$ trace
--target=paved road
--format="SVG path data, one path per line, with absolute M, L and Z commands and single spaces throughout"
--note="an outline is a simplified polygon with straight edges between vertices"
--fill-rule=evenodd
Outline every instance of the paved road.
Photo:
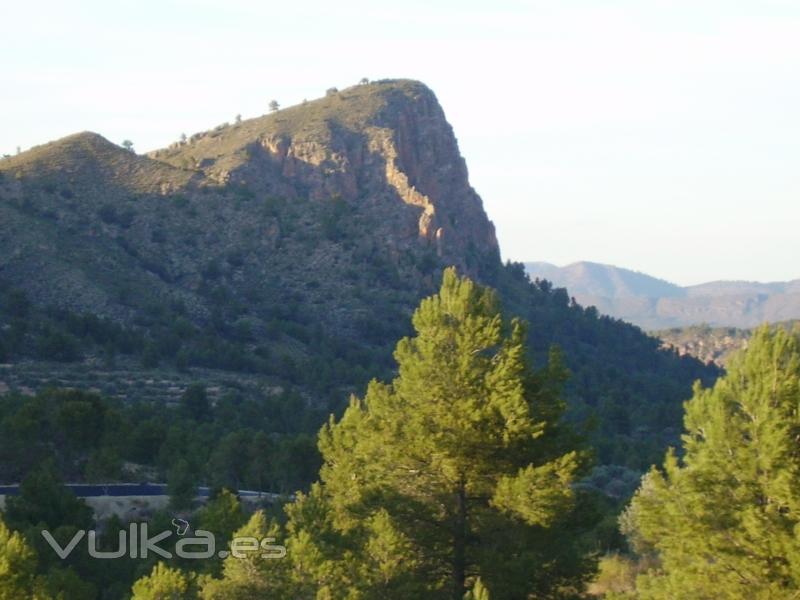
M 111 496 L 115 497 L 130 496 L 168 496 L 167 485 L 156 483 L 142 483 L 138 484 L 64 484 L 69 489 L 78 497 L 94 497 Z M 277 494 L 247 490 L 240 490 L 237 494 L 241 497 L 257 497 L 264 496 L 272 498 L 277 497 Z M 0 496 L 11 495 L 19 495 L 19 484 L 13 485 L 0 485 Z M 207 487 L 198 487 L 196 496 L 205 497 L 210 495 L 211 490 Z

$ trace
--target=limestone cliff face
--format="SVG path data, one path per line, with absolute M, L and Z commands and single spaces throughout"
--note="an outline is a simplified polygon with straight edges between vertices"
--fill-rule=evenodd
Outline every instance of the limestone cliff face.
M 414 98 L 400 98 L 390 103 L 375 126 L 368 128 L 369 151 L 385 163 L 385 181 L 406 204 L 419 208 L 418 233 L 421 238 L 435 244 L 439 254 L 445 261 L 466 267 L 465 262 L 473 253 L 486 258 L 500 256 L 493 226 L 484 212 L 481 199 L 469 184 L 465 161 L 461 156 L 451 127 L 446 120 L 443 111 L 430 90 L 422 88 Z

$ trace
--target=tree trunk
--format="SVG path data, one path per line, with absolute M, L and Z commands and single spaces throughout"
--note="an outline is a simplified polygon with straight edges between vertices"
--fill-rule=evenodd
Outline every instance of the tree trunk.
M 457 503 L 454 523 L 453 540 L 453 569 L 452 573 L 453 581 L 453 600 L 462 600 L 465 593 L 466 565 L 467 523 L 467 504 L 465 482 L 462 476 L 456 494 L 456 499 Z

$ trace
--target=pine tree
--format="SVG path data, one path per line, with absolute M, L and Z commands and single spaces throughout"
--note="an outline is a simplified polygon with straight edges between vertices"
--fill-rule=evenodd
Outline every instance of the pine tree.
M 480 578 L 477 578 L 472 589 L 464 595 L 464 600 L 490 600 L 490 595 L 487 589 L 483 584 Z
M 747 350 L 730 362 L 728 372 L 712 389 L 702 389 L 698 384 L 686 408 L 682 458 L 670 451 L 662 471 L 653 469 L 645 478 L 625 517 L 640 550 L 650 548 L 660 560 L 661 566 L 637 580 L 638 595 L 643 599 L 687 598 L 716 600 L 748 598 L 752 600 L 800 597 L 800 344 L 800 335 L 763 328 L 754 335 Z
M 533 373 L 525 359 L 525 328 L 520 321 L 504 322 L 494 292 L 446 270 L 440 293 L 424 300 L 412 318 L 416 336 L 399 341 L 395 352 L 400 374 L 389 384 L 372 381 L 364 398 L 353 398 L 343 417 L 322 429 L 319 444 L 323 456 L 322 481 L 289 512 L 290 555 L 295 562 L 302 556 L 317 581 L 323 574 L 348 582 L 349 597 L 437 597 L 461 600 L 476 575 L 485 579 L 495 598 L 555 597 L 581 587 L 588 565 L 553 529 L 564 524 L 574 504 L 573 482 L 582 466 L 583 455 L 571 449 L 572 440 L 557 422 L 564 408 L 558 392 L 565 375 L 556 352 L 545 370 Z M 338 535 L 339 551 L 324 548 Z M 359 585 L 364 596 L 353 595 Z
M 132 590 L 132 600 L 189 600 L 196 597 L 193 587 L 192 577 L 177 569 L 168 567 L 160 561 L 153 569 L 150 575 L 142 577 L 134 583 Z
M 225 560 L 223 566 L 223 577 L 219 579 L 208 579 L 204 581 L 200 596 L 205 600 L 244 600 L 252 598 L 294 598 L 299 597 L 289 585 L 288 561 L 267 552 L 261 544 L 265 539 L 272 540 L 277 545 L 281 534 L 279 526 L 267 519 L 262 511 L 256 511 L 248 522 L 233 534 L 233 539 L 251 538 L 257 541 L 257 549 L 237 548 L 238 556 L 232 553 Z
M 178 510 L 189 509 L 196 494 L 197 488 L 195 477 L 188 462 L 181 457 L 169 471 L 167 475 L 167 492 L 169 496 L 169 503 L 171 508 Z
M 48 461 L 29 473 L 20 485 L 19 495 L 8 497 L 4 517 L 9 526 L 19 531 L 36 531 L 28 539 L 40 540 L 39 530 L 46 528 L 52 531 L 62 527 L 68 527 L 76 529 L 89 529 L 93 522 L 93 511 L 83 500 L 76 497 L 73 492 L 64 487 L 52 463 Z
M 37 587 L 36 571 L 37 567 L 37 558 L 35 553 L 26 542 L 23 536 L 16 532 L 11 532 L 2 520 L 0 520 L 0 600 L 15 600 L 34 597 L 34 592 Z
M 218 544 L 227 544 L 234 532 L 244 524 L 246 518 L 243 512 L 241 504 L 237 497 L 227 489 L 223 489 L 202 508 L 197 514 L 198 528 L 211 532 Z
M 211 415 L 211 405 L 208 397 L 206 388 L 203 384 L 195 383 L 187 387 L 180 399 L 180 405 L 182 410 L 187 417 L 194 420 L 199 421 L 207 420 Z

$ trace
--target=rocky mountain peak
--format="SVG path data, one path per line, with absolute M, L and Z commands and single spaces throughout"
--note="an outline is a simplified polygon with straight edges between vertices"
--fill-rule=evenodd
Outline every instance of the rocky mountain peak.
M 139 320 L 144 306 L 178 305 L 193 322 L 202 323 L 229 310 L 231 319 L 247 318 L 256 331 L 271 319 L 276 306 L 291 302 L 297 311 L 317 315 L 333 330 L 352 330 L 368 302 L 354 296 L 356 290 L 373 289 L 373 295 L 393 299 L 403 289 L 405 307 L 434 288 L 437 270 L 450 264 L 485 282 L 501 266 L 494 228 L 469 182 L 453 131 L 432 91 L 416 81 L 396 80 L 356 86 L 253 119 L 220 126 L 141 157 L 93 133 L 84 132 L 46 144 L 0 162 L 0 216 L 7 225 L 0 236 L 0 279 L 27 292 L 34 302 L 130 321 Z
M 390 80 L 329 92 L 326 97 L 232 125 L 226 124 L 149 156 L 179 167 L 197 169 L 218 185 L 244 185 L 256 192 L 323 203 L 339 198 L 351 213 L 369 211 L 380 226 L 377 233 L 398 252 L 411 243 L 429 244 L 443 261 L 475 274 L 497 262 L 499 251 L 493 226 L 483 209 L 482 201 L 469 184 L 467 170 L 452 129 L 431 89 L 416 81 Z

